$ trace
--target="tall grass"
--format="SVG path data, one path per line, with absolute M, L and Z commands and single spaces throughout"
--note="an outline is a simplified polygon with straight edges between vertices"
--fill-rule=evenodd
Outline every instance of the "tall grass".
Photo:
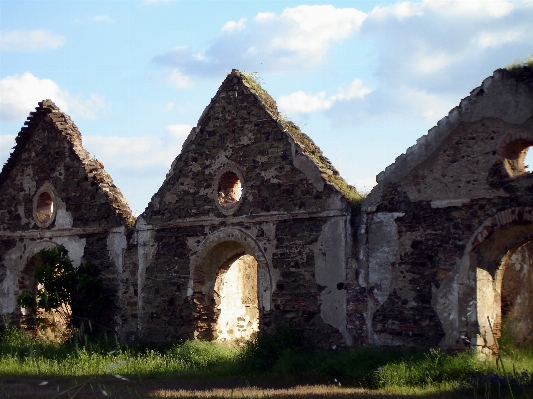
M 337 385 L 384 389 L 393 392 L 425 393 L 455 391 L 459 393 L 496 397 L 509 394 L 502 370 L 498 369 L 494 358 L 479 359 L 478 355 L 467 351 L 453 354 L 434 349 L 422 350 L 395 348 L 361 348 L 343 351 L 321 350 L 307 346 L 303 336 L 299 331 L 279 330 L 273 334 L 261 334 L 242 347 L 233 347 L 212 342 L 190 341 L 180 343 L 164 348 L 129 347 L 120 344 L 113 338 L 103 338 L 97 341 L 74 341 L 61 344 L 35 340 L 18 328 L 7 326 L 0 335 L 0 375 L 37 376 L 85 376 L 114 375 L 120 378 L 149 378 L 176 377 L 271 376 L 282 378 L 305 377 L 316 382 L 322 381 Z M 533 398 L 533 357 L 533 350 L 502 345 L 502 354 L 515 397 Z

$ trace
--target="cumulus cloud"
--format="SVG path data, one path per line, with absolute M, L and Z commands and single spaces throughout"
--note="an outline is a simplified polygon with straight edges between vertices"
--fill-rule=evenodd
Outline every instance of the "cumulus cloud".
M 330 109 L 334 104 L 340 101 L 346 101 L 356 99 L 362 99 L 373 90 L 363 85 L 362 79 L 356 79 L 347 86 L 341 86 L 338 90 L 337 94 L 328 96 L 325 92 L 320 92 L 316 94 L 308 94 L 302 91 L 298 91 L 288 95 L 282 96 L 278 99 L 277 103 L 281 111 L 289 114 L 302 113 L 308 113 Z
M 174 87 L 178 89 L 183 89 L 192 87 L 194 84 L 190 76 L 185 75 L 178 69 L 173 69 L 166 74 L 165 81 L 170 84 Z
M 23 73 L 25 74 L 8 76 L 0 81 L 0 119 L 6 121 L 23 121 L 28 115 L 36 107 L 38 102 L 44 99 L 52 99 L 60 109 L 74 117 L 89 119 L 94 119 L 105 109 L 106 104 L 102 96 L 95 94 L 91 94 L 88 98 L 69 94 L 68 92 L 60 88 L 58 84 L 50 79 L 41 79 L 35 76 L 30 72 Z
M 94 16 L 92 19 L 93 22 L 113 23 L 116 22 L 108 16 L 106 15 L 96 15 L 98 16 Z
M 224 24 L 221 30 L 221 31 L 225 32 L 238 31 L 242 31 L 245 27 L 246 18 L 242 18 L 237 22 L 233 21 L 229 21 Z
M 179 69 L 184 76 L 219 76 L 220 72 L 230 70 L 236 66 L 242 69 L 268 71 L 298 71 L 311 68 L 322 62 L 329 48 L 335 43 L 346 39 L 359 30 L 366 17 L 365 13 L 352 8 L 336 8 L 330 5 L 302 5 L 297 7 L 285 9 L 281 14 L 269 13 L 259 13 L 246 25 L 247 18 L 242 18 L 238 22 L 230 21 L 223 25 L 221 34 L 214 40 L 213 44 L 200 54 L 185 46 L 177 47 L 164 54 L 154 57 L 153 61 L 158 64 Z
M 84 147 L 111 169 L 138 169 L 160 167 L 168 169 L 177 155 L 181 152 L 182 145 L 193 126 L 182 124 L 167 125 L 164 136 L 160 137 L 151 136 L 131 137 L 107 136 L 86 136 L 83 140 Z M 157 157 L 153 156 L 157 153 Z
M 62 35 L 56 34 L 48 30 L 40 29 L 34 30 L 6 30 L 0 31 L 0 47 L 2 50 L 21 51 L 32 52 L 55 49 L 64 46 L 66 42 L 66 38 Z

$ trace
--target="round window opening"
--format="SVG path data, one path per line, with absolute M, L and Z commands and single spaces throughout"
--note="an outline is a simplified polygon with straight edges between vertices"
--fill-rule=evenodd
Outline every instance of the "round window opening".
M 533 144 L 531 141 L 523 139 L 518 139 L 509 143 L 506 147 L 503 154 L 504 156 L 504 166 L 510 177 L 516 177 L 524 174 L 527 172 L 531 172 L 532 168 L 531 161 L 531 155 L 533 155 L 533 151 L 528 151 Z
M 45 224 L 51 221 L 54 214 L 54 202 L 52 196 L 48 192 L 44 192 L 39 195 L 37 200 L 36 209 L 35 213 L 37 220 L 41 223 Z
M 227 171 L 220 177 L 218 185 L 218 204 L 224 208 L 232 208 L 238 204 L 241 198 L 242 194 L 242 188 L 241 181 L 237 175 L 237 174 L 231 171 Z

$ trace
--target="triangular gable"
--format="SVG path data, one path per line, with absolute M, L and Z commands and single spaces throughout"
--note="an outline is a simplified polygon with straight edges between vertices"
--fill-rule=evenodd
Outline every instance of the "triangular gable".
M 379 201 L 382 189 L 388 184 L 398 182 L 407 176 L 414 168 L 431 159 L 437 150 L 456 130 L 461 123 L 471 123 L 480 121 L 486 118 L 497 118 L 506 123 L 520 124 L 525 122 L 532 115 L 533 107 L 533 70 L 527 66 L 511 70 L 503 69 L 496 70 L 493 75 L 485 79 L 480 86 L 471 91 L 469 96 L 462 99 L 459 105 L 454 108 L 432 128 L 404 153 L 397 157 L 394 163 L 390 165 L 376 177 L 378 185 L 373 189 L 365 201 L 364 206 L 372 207 L 375 202 Z
M 169 221 L 176 217 L 190 217 L 194 215 L 184 210 L 167 212 L 162 209 L 172 207 L 179 201 L 187 207 L 205 210 L 203 216 L 210 214 L 207 210 L 212 205 L 217 175 L 228 164 L 233 164 L 244 173 L 250 176 L 261 172 L 264 179 L 263 188 L 276 192 L 277 185 L 286 186 L 308 179 L 304 185 L 314 186 L 320 193 L 325 192 L 329 195 L 339 194 L 349 203 L 357 203 L 361 197 L 354 188 L 346 183 L 313 141 L 291 122 L 286 120 L 279 114 L 275 101 L 250 75 L 233 70 L 226 78 L 184 143 L 182 153 L 175 159 L 164 183 L 147 208 L 147 214 L 157 217 L 153 220 Z M 250 198 L 261 198 L 259 178 L 253 178 L 249 181 L 255 190 Z M 299 206 L 293 202 L 287 205 L 285 211 L 294 211 Z M 288 173 L 289 168 L 297 170 L 304 178 Z M 311 205 L 307 209 L 319 210 L 319 206 Z M 269 208 L 266 204 L 261 211 L 268 212 Z M 314 195 L 306 191 L 306 195 Z
M 46 156 L 51 158 L 66 157 L 74 153 L 74 162 L 83 169 L 77 170 L 76 176 L 69 175 L 68 170 L 65 174 L 64 179 L 70 179 L 79 180 L 66 183 L 63 191 L 68 190 L 69 183 L 74 187 L 84 184 L 79 179 L 83 174 L 88 183 L 86 192 L 90 196 L 95 196 L 94 187 L 112 209 L 121 224 L 131 226 L 134 220 L 128 203 L 108 173 L 103 169 L 103 164 L 93 157 L 83 148 L 81 135 L 77 127 L 67 114 L 63 113 L 50 99 L 38 103 L 35 112 L 31 112 L 23 127 L 16 138 L 16 145 L 8 160 L 0 173 L 0 187 L 4 187 L 17 178 L 17 167 L 23 164 L 31 165 L 33 161 L 28 161 L 28 157 L 32 157 L 38 161 L 40 157 Z M 45 148 L 42 153 L 28 148 L 31 142 L 37 138 L 43 143 L 64 139 L 67 145 L 63 147 L 64 153 L 48 154 Z M 39 187 L 25 189 L 31 197 Z M 101 201 L 97 201 L 93 206 L 98 208 L 102 205 Z M 75 206 L 82 206 L 81 201 Z M 28 151 L 34 152 L 28 155 Z M 45 161 L 41 159 L 41 164 Z M 4 196 L 8 194 L 4 191 Z M 87 202 L 91 201 L 87 197 Z

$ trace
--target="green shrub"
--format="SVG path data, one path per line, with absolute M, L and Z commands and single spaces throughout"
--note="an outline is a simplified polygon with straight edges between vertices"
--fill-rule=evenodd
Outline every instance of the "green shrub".
M 305 349 L 303 331 L 282 327 L 278 327 L 273 333 L 261 332 L 245 344 L 239 355 L 239 361 L 244 372 L 259 372 L 273 369 L 277 362 L 283 357 L 286 362 L 295 354 L 300 353 Z

